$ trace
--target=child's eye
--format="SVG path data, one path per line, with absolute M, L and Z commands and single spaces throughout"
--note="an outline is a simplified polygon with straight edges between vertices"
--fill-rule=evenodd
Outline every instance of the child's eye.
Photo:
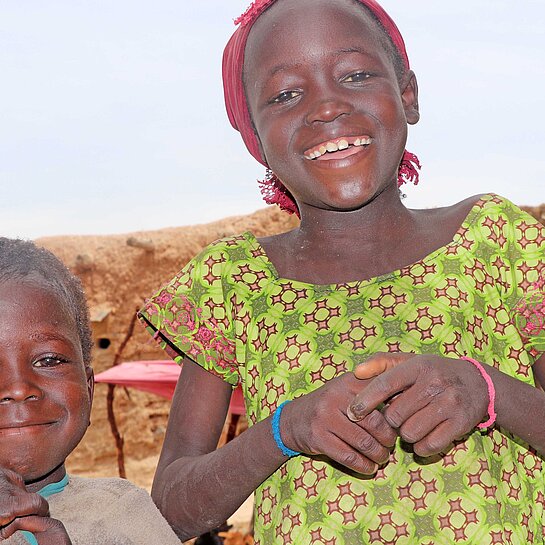
M 364 81 L 371 77 L 371 74 L 370 74 L 366 72 L 357 72 L 347 76 L 342 80 L 343 82 L 356 83 Z
M 33 366 L 42 368 L 47 367 L 54 367 L 67 362 L 66 359 L 56 355 L 47 355 L 40 358 L 33 362 Z
M 283 91 L 276 96 L 272 98 L 270 102 L 272 103 L 281 104 L 289 101 L 299 96 L 300 93 L 297 91 L 288 90 L 290 91 Z

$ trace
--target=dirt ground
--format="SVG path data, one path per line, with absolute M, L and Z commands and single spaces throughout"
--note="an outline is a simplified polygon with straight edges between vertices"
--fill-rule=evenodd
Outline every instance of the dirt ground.
M 38 239 L 37 243 L 50 249 L 64 261 L 71 270 L 81 278 L 89 300 L 95 342 L 94 366 L 96 374 L 110 367 L 128 330 L 133 315 L 143 302 L 205 246 L 218 238 L 251 230 L 257 236 L 269 235 L 291 229 L 297 224 L 297 220 L 274 208 L 267 208 L 250 215 L 230 218 L 204 225 L 170 228 L 156 231 L 107 236 L 67 236 Z M 125 461 L 128 479 L 149 490 L 166 427 L 170 402 L 157 396 L 137 391 L 117 388 L 114 407 L 120 431 L 123 437 Z M 67 461 L 70 473 L 88 476 L 117 476 L 116 448 L 110 430 L 106 412 L 106 385 L 97 384 L 91 425 L 83 441 Z M 164 353 L 156 347 L 140 324 L 136 324 L 134 333 L 120 356 L 121 361 L 152 359 L 166 359 Z M 545 224 L 545 204 L 535 207 L 527 207 L 528 211 Z M 250 501 L 239 516 L 242 529 L 248 523 L 251 506 Z M 183 222 L 183 217 L 172 217 L 172 223 Z

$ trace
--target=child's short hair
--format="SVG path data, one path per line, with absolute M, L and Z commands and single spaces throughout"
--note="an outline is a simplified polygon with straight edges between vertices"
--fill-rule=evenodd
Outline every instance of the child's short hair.
M 79 279 L 71 273 L 67 267 L 52 253 L 44 248 L 37 247 L 32 241 L 0 237 L 0 282 L 13 281 L 32 281 L 41 283 L 49 288 L 64 301 L 75 319 L 82 350 L 84 365 L 89 366 L 91 362 L 92 338 L 88 308 L 83 288 Z

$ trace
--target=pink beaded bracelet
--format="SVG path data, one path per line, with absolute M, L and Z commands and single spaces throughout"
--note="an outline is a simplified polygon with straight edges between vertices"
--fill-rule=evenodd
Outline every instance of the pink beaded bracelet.
M 492 380 L 489 375 L 486 371 L 481 363 L 474 359 L 469 357 L 463 357 L 459 359 L 472 363 L 478 370 L 485 381 L 487 385 L 488 395 L 489 396 L 488 413 L 489 418 L 484 422 L 478 424 L 477 428 L 482 429 L 488 428 L 492 426 L 495 422 L 497 417 L 495 410 L 495 388 Z

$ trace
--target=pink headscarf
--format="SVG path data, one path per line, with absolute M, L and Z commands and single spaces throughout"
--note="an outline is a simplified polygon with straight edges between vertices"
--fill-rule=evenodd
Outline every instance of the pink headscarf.
M 234 22 L 239 25 L 224 49 L 222 71 L 225 102 L 228 117 L 232 126 L 239 131 L 248 150 L 256 160 L 268 168 L 267 164 L 260 152 L 258 141 L 254 130 L 249 111 L 243 83 L 243 68 L 246 43 L 253 24 L 266 8 L 273 4 L 277 0 L 255 0 L 245 12 Z M 292 196 L 279 179 L 273 174 L 268 174 L 267 179 L 261 182 L 264 199 L 269 204 L 277 204 L 284 210 L 290 213 L 298 213 L 298 209 Z M 400 54 L 408 71 L 410 67 L 404 41 L 398 28 L 392 19 L 375 0 L 358 0 L 372 11 L 389 35 L 394 45 Z M 418 183 L 418 169 L 420 165 L 415 155 L 405 151 L 399 170 L 398 182 L 399 186 L 407 181 Z

